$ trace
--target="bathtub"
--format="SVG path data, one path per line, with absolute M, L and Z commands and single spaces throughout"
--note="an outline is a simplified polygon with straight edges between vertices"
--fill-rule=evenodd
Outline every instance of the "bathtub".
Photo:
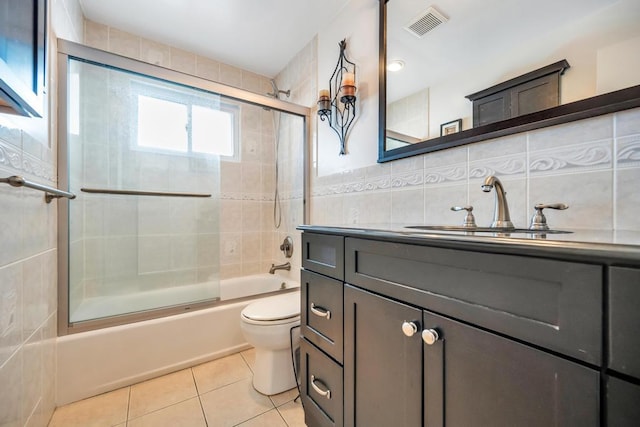
M 220 303 L 213 307 L 186 313 L 64 336 L 57 339 L 57 383 L 56 404 L 59 406 L 182 369 L 244 350 L 250 347 L 245 341 L 240 328 L 240 311 L 250 303 L 275 292 L 288 292 L 299 287 L 299 283 L 287 277 L 276 274 L 259 274 L 220 281 Z

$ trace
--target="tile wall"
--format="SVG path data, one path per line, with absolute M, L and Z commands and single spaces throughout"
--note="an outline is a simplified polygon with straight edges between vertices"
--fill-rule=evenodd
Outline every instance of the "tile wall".
M 480 188 L 484 177 L 493 174 L 501 178 L 507 193 L 512 220 L 516 226 L 527 226 L 536 203 L 564 202 L 570 206 L 568 211 L 547 211 L 546 215 L 551 228 L 579 228 L 605 230 L 640 230 L 640 216 L 635 212 L 640 204 L 640 192 L 636 191 L 640 178 L 640 109 L 634 109 L 474 144 L 321 177 L 314 177 L 312 184 L 312 222 L 316 224 L 340 223 L 347 224 L 379 223 L 442 224 L 454 225 L 462 222 L 463 213 L 449 211 L 451 206 L 473 204 L 477 223 L 482 226 L 490 225 L 493 214 L 494 194 L 483 193 Z
M 11 187 L 2 183 L 0 187 L 0 291 L 0 426 L 46 426 L 55 406 L 55 348 L 57 305 L 57 202 L 45 203 L 43 193 L 29 189 Z M 43 119 L 30 119 L 0 114 L 0 176 L 21 175 L 27 179 L 48 185 L 56 186 L 56 145 L 54 120 L 49 120 L 48 114 L 54 114 L 56 109 L 55 55 L 49 53 L 48 107 Z M 79 40 L 83 30 L 82 16 L 77 0 L 51 0 L 49 4 L 51 26 L 49 52 L 55 52 L 56 34 L 72 40 Z

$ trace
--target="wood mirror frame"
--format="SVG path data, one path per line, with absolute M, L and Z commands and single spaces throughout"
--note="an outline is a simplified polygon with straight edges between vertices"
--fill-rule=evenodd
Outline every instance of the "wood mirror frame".
M 627 109 L 640 107 L 640 85 L 565 104 L 537 112 L 477 127 L 452 134 L 434 138 L 406 146 L 385 151 L 387 133 L 386 128 L 386 47 L 387 31 L 386 8 L 389 0 L 380 0 L 379 33 L 379 146 L 378 162 L 381 163 L 491 139 L 597 116 Z

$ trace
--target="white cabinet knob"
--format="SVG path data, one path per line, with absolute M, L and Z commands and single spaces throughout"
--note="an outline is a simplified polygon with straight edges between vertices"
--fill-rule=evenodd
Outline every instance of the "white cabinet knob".
M 422 338 L 424 342 L 428 345 L 432 345 L 437 341 L 438 341 L 440 337 L 438 333 L 435 329 L 426 329 L 422 331 Z
M 404 321 L 402 325 L 402 330 L 405 335 L 409 337 L 413 336 L 417 331 L 418 333 L 418 326 L 413 322 Z

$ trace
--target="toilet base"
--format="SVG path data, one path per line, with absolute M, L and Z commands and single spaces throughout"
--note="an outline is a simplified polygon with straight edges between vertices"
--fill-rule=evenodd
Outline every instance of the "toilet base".
M 280 350 L 261 350 L 256 348 L 253 381 L 253 387 L 259 392 L 265 395 L 271 395 L 278 394 L 293 388 L 297 385 L 292 366 L 291 350 L 287 348 Z

